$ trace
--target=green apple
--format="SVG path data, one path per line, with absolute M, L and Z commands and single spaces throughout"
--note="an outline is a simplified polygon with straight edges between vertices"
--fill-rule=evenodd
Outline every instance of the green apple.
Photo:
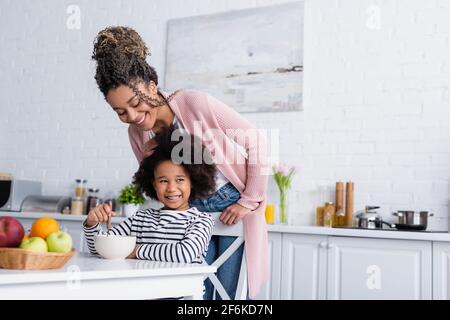
M 69 233 L 62 231 L 58 231 L 50 234 L 46 239 L 47 244 L 49 252 L 58 252 L 65 253 L 71 251 L 72 247 L 72 239 Z
M 48 252 L 47 244 L 45 240 L 39 237 L 32 237 L 26 240 L 22 240 L 21 245 L 20 243 L 20 248 L 27 250 L 38 252 Z

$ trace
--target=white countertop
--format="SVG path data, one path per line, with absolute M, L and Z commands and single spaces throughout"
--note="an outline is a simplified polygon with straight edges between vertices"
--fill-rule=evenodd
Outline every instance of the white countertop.
M 324 235 L 335 236 L 360 237 L 371 238 L 399 239 L 412 240 L 419 240 L 442 241 L 450 242 L 450 235 L 447 231 L 436 233 L 424 231 L 410 231 L 388 230 L 389 229 L 381 230 L 360 229 L 354 228 L 330 228 L 314 226 L 288 225 L 269 225 L 268 230 L 272 232 L 294 233 L 299 234 Z
M 450 242 L 450 233 L 446 232 L 442 233 L 434 233 L 423 231 L 409 231 L 387 230 L 349 229 L 351 228 L 329 228 L 314 226 L 292 225 L 284 225 L 276 224 L 274 225 L 268 225 L 268 232 L 274 232 L 319 235 L 343 236 L 354 237 L 378 238 L 393 239 L 420 240 L 441 241 Z M 75 216 L 71 215 L 54 214 L 30 213 L 3 211 L 0 211 L 0 216 L 8 215 L 18 218 L 27 218 L 35 219 L 48 216 L 54 217 L 56 220 L 67 221 L 80 221 L 80 223 L 86 219 L 86 215 Z M 126 217 L 113 217 L 113 223 L 121 223 Z
M 201 274 L 212 273 L 216 271 L 216 267 L 207 265 L 172 263 L 133 259 L 115 260 L 109 260 L 96 257 L 90 254 L 81 252 L 74 255 L 61 269 L 41 270 L 10 270 L 0 269 L 0 285 L 7 285 L 25 283 L 27 284 L 45 282 L 54 282 L 95 279 L 97 280 L 104 279 L 130 278 L 145 277 L 183 275 Z

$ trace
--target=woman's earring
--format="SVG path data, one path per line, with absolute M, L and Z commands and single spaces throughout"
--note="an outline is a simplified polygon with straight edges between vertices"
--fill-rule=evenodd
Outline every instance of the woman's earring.
M 155 83 L 151 82 L 150 85 L 150 91 L 152 94 L 156 94 L 158 91 L 156 86 Z

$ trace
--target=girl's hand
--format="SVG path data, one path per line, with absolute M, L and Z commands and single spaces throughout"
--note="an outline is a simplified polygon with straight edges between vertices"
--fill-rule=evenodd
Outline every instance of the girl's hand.
M 116 214 L 111 208 L 108 204 L 101 204 L 96 207 L 90 210 L 86 221 L 86 225 L 87 227 L 91 227 L 99 223 L 107 222 L 109 216 L 115 216 Z
M 132 252 L 133 253 L 131 253 L 125 258 L 128 259 L 135 259 L 137 258 L 136 253 L 138 249 L 141 246 L 139 245 L 135 245 L 135 247 Z
M 251 210 L 242 206 L 238 204 L 234 204 L 226 208 L 220 216 L 220 220 L 225 224 L 230 225 L 235 224 L 240 221 L 243 217 L 251 211 Z

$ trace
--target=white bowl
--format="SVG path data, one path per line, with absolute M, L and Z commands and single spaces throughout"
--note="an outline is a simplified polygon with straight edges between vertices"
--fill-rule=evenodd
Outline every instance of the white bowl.
M 123 259 L 127 257 L 131 253 L 135 247 L 136 241 L 136 236 L 128 236 L 106 235 L 94 235 L 94 243 L 96 251 L 105 259 Z

